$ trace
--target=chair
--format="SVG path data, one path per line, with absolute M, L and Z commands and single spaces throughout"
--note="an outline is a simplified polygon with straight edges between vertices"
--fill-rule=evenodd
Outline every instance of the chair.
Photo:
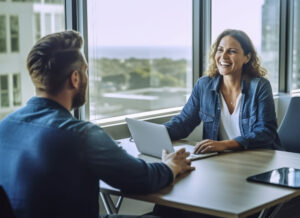
M 15 216 L 14 214 L 8 198 L 3 188 L 2 187 L 1 185 L 0 187 L 0 217 L 11 218 L 15 218 Z
M 281 124 L 278 131 L 279 137 L 281 141 L 282 145 L 285 149 L 287 151 L 300 153 L 300 96 L 296 96 L 291 98 L 287 111 Z

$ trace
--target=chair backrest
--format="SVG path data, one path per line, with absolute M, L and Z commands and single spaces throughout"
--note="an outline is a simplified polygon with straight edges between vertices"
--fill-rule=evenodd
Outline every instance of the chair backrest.
M 11 218 L 15 218 L 13 211 L 8 198 L 3 188 L 2 187 L 1 185 L 0 188 L 0 217 Z
M 296 97 L 292 97 L 286 113 L 280 126 L 278 130 L 278 134 L 283 147 L 287 151 L 300 153 L 300 96 L 294 96 Z

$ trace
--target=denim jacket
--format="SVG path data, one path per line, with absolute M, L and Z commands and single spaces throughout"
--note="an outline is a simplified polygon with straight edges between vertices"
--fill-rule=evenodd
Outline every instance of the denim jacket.
M 241 135 L 232 139 L 236 141 L 245 149 L 256 148 L 261 148 L 280 149 L 281 147 L 279 138 L 277 132 L 277 123 L 274 103 L 271 86 L 267 79 L 260 77 L 256 77 L 247 81 L 242 78 L 241 89 L 242 94 L 239 118 L 239 124 Z M 193 130 L 197 126 L 203 121 L 203 139 L 207 139 L 218 140 L 219 127 L 221 111 L 220 102 L 220 92 L 219 88 L 222 77 L 221 75 L 211 78 L 206 76 L 199 79 L 196 84 L 188 101 L 179 115 L 173 117 L 170 121 L 165 124 L 172 140 L 175 140 L 187 137 Z

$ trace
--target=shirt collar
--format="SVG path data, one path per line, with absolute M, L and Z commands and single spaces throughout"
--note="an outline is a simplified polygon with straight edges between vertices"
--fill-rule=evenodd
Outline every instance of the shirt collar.
M 223 76 L 221 75 L 217 75 L 215 80 L 213 80 L 212 86 L 211 90 L 217 92 L 219 92 L 219 90 L 222 79 Z M 244 75 L 242 75 L 241 88 L 241 92 L 244 93 L 245 93 L 246 89 L 247 89 L 247 85 L 246 81 L 244 77 Z
M 72 116 L 72 115 L 69 110 L 68 110 L 60 104 L 57 102 L 48 98 L 41 97 L 37 97 L 35 96 L 31 98 L 27 103 L 28 104 L 34 105 L 45 108 L 52 108 L 60 110 L 65 112 Z

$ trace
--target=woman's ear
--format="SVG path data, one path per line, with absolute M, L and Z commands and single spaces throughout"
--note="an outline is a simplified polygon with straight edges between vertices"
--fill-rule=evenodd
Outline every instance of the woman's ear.
M 76 70 L 72 72 L 69 80 L 70 81 L 70 85 L 72 88 L 79 89 L 80 85 L 80 76 L 78 71 Z
M 249 53 L 246 55 L 246 59 L 244 63 L 245 64 L 246 64 L 250 61 L 251 57 L 251 53 Z

